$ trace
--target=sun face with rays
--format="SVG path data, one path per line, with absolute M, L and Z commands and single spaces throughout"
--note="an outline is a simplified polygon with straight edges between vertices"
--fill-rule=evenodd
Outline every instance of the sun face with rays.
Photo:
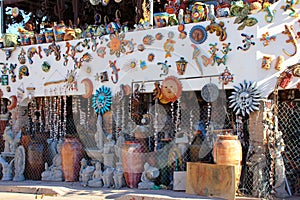
M 259 106 L 260 92 L 258 88 L 257 89 L 257 84 L 250 81 L 249 83 L 245 80 L 244 82 L 239 84 L 239 86 L 234 86 L 234 90 L 229 98 L 230 106 L 230 108 L 232 108 L 236 115 L 240 115 L 245 116 L 250 115 L 250 112 L 252 112 L 256 110 L 259 110 Z
M 65 86 L 67 90 L 72 90 L 72 91 L 76 90 L 76 91 L 78 90 L 77 83 L 77 71 L 75 70 L 68 70 L 66 78 L 66 84 Z

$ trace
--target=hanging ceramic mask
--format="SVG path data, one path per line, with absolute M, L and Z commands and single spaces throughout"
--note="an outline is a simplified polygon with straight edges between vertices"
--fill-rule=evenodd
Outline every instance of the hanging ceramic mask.
M 95 110 L 95 112 L 102 115 L 111 109 L 112 102 L 112 98 L 111 89 L 103 85 L 102 87 L 96 90 L 96 94 L 93 97 L 93 106 Z
M 209 83 L 205 85 L 204 85 L 202 89 L 201 90 L 201 95 L 202 97 L 205 101 L 210 103 L 215 101 L 215 99 L 216 101 L 219 95 L 219 88 L 213 83 Z
M 109 0 L 102 0 L 102 4 L 103 6 L 107 6 L 109 2 Z

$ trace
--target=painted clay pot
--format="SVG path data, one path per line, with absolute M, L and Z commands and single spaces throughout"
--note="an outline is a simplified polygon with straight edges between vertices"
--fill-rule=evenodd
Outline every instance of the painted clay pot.
M 61 152 L 62 156 L 62 168 L 64 176 L 65 181 L 69 182 L 73 182 L 78 181 L 79 174 L 80 168 L 80 162 L 82 158 L 82 145 L 77 138 L 71 136 L 67 136 L 65 139 L 64 143 L 62 144 L 62 148 Z

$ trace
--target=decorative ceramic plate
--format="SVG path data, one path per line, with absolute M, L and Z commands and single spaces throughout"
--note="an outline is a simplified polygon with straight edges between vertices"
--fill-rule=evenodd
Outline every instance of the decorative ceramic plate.
M 219 91 L 218 87 L 214 84 L 213 83 L 209 83 L 205 85 L 204 85 L 201 91 L 201 95 L 202 97 L 205 101 L 210 103 L 215 101 L 218 97 L 219 95 Z
M 189 33 L 190 39 L 191 41 L 196 44 L 202 44 L 207 38 L 207 32 L 205 28 L 201 25 L 197 25 L 193 27 L 192 28 L 190 31 L 190 35 Z

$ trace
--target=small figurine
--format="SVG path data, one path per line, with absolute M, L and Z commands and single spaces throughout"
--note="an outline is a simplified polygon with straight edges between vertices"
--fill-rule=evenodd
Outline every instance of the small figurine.
M 102 187 L 103 185 L 102 176 L 103 178 L 103 173 L 101 168 L 101 164 L 100 162 L 96 162 L 95 167 L 95 171 L 93 172 L 92 179 L 88 181 L 87 185 L 90 187 Z

